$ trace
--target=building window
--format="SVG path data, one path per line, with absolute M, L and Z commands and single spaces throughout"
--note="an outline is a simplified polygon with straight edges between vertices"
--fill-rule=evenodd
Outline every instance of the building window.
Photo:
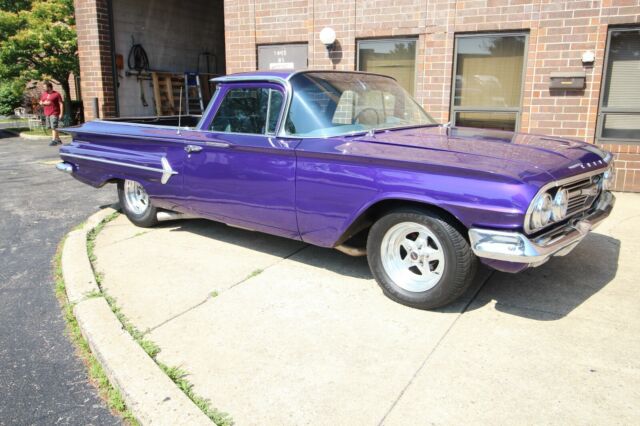
M 261 45 L 257 47 L 258 70 L 297 70 L 306 69 L 308 65 L 308 47 L 307 43 L 296 43 L 292 44 Z
M 452 90 L 452 105 L 451 110 L 452 124 L 459 126 L 517 130 L 521 111 L 523 76 L 527 38 L 526 34 L 497 34 L 493 35 L 456 35 L 455 46 L 455 77 Z
M 640 29 L 622 29 L 616 28 L 609 31 L 607 46 L 606 66 L 603 83 L 598 131 L 598 139 L 612 139 L 626 141 L 640 141 Z
M 416 44 L 416 39 L 376 39 L 374 40 L 359 40 L 357 44 L 358 49 L 357 60 L 357 66 L 358 70 L 386 75 L 393 77 L 411 94 L 415 93 Z

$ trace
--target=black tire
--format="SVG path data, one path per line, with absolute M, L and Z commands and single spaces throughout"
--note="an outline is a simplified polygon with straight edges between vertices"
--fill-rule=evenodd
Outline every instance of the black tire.
M 407 208 L 394 211 L 382 217 L 374 223 L 369 233 L 367 243 L 368 262 L 373 275 L 387 297 L 402 304 L 419 309 L 432 309 L 444 306 L 454 301 L 464 293 L 471 284 L 477 270 L 477 259 L 466 239 L 459 229 L 437 213 L 429 210 L 421 210 L 413 208 Z M 412 223 L 424 226 L 438 238 L 441 247 L 444 262 L 439 281 L 431 288 L 424 291 L 409 291 L 396 283 L 385 269 L 382 259 L 382 248 L 383 240 L 388 231 L 401 223 Z
M 118 181 L 118 196 L 120 205 L 123 211 L 129 220 L 137 226 L 146 228 L 155 226 L 158 222 L 157 217 L 157 209 L 149 202 L 148 202 L 144 211 L 140 212 L 134 211 L 125 194 L 125 181 Z

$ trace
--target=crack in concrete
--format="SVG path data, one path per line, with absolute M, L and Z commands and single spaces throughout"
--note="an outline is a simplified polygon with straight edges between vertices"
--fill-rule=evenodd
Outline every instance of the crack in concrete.
M 379 422 L 377 426 L 381 426 L 403 396 L 407 390 L 425 366 L 428 361 L 439 347 L 445 338 L 450 332 L 457 322 L 475 300 L 488 281 L 489 281 L 495 272 L 491 271 L 486 278 L 478 288 L 470 299 L 465 305 L 453 322 L 449 326 L 438 340 L 435 346 L 431 350 L 404 387 Z
M 259 274 L 254 274 L 255 271 L 233 284 L 227 289 L 220 292 L 213 296 L 209 293 L 205 299 L 177 314 L 154 326 L 147 329 L 142 335 L 145 336 L 172 321 L 180 317 L 204 304 L 208 301 L 216 298 L 243 283 L 263 273 L 267 270 L 294 256 L 311 245 L 307 244 L 302 247 L 297 249 L 286 256 L 263 268 Z

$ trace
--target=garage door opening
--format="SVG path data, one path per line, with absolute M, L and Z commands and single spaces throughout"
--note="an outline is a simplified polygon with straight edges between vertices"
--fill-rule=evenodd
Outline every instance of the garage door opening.
M 181 107 L 183 114 L 200 114 L 212 95 L 214 87 L 209 81 L 212 77 L 225 74 L 224 13 L 222 0 L 193 0 L 186 2 L 179 0 L 112 0 L 112 17 L 115 84 L 118 115 L 122 117 L 139 117 L 177 115 Z M 179 98 L 182 92 L 182 104 Z

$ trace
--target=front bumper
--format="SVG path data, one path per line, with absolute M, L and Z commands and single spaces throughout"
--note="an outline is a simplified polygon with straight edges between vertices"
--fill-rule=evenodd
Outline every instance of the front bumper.
M 609 192 L 604 192 L 600 197 L 595 210 L 577 220 L 571 222 L 560 229 L 553 232 L 534 239 L 530 239 L 522 233 L 475 228 L 470 228 L 469 235 L 472 248 L 477 257 L 494 261 L 517 263 L 532 266 L 538 266 L 546 262 L 551 256 L 563 256 L 567 254 L 609 215 L 615 203 L 615 197 Z

